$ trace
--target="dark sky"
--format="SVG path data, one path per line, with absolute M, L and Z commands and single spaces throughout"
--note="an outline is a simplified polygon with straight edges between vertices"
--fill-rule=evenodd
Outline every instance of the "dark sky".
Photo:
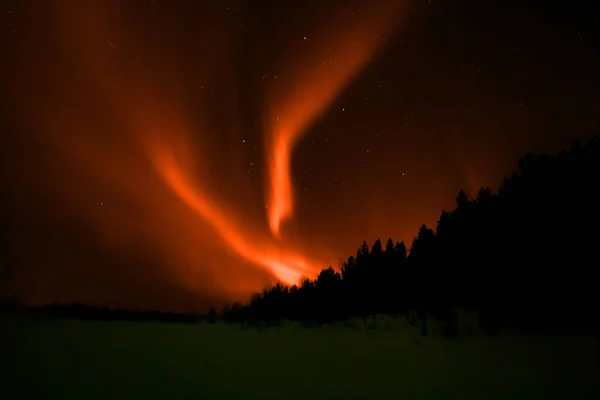
M 576 137 L 585 138 L 600 129 L 600 14 L 591 1 L 534 2 L 506 0 L 316 1 L 17 0 L 0 3 L 2 100 L 1 131 L 3 250 L 0 283 L 2 294 L 17 295 L 29 302 L 77 301 L 110 306 L 188 310 L 245 297 L 278 278 L 291 282 L 349 256 L 363 241 L 389 237 L 409 243 L 423 222 L 433 226 L 442 209 L 451 209 L 460 187 L 472 192 L 487 184 L 495 189 L 527 151 L 558 151 Z

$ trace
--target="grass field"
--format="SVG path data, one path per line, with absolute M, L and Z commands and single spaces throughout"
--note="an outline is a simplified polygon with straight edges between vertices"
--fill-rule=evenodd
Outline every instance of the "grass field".
M 403 330 L 369 331 L 335 328 L 301 329 L 293 326 L 261 330 L 217 324 L 184 325 L 149 323 L 59 321 L 43 322 L 24 322 L 0 321 L 2 332 L 2 391 L 4 399 L 303 399 L 575 399 L 599 398 L 598 342 L 592 338 L 524 338 L 506 337 L 448 340 L 432 337 L 417 339 L 417 332 Z

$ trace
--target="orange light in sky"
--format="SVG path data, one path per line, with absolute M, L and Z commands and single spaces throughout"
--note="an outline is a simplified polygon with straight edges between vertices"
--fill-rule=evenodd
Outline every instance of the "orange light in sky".
M 293 197 L 290 161 L 293 148 L 302 134 L 329 105 L 354 76 L 368 63 L 384 40 L 393 30 L 398 7 L 380 6 L 377 10 L 354 26 L 361 40 L 353 40 L 353 36 L 345 34 L 321 41 L 307 61 L 300 60 L 297 69 L 291 72 L 291 81 L 287 92 L 278 94 L 277 104 L 285 104 L 284 108 L 273 108 L 268 119 L 272 117 L 269 132 L 272 138 L 265 141 L 272 148 L 267 151 L 270 178 L 268 192 L 268 220 L 271 233 L 276 237 L 280 237 L 280 225 L 283 220 L 293 215 Z M 211 224 L 232 250 L 245 259 L 268 269 L 286 284 L 296 284 L 302 276 L 311 276 L 327 265 L 318 263 L 311 264 L 296 253 L 280 250 L 281 243 L 269 245 L 267 240 L 255 240 L 257 228 L 231 220 L 230 215 L 217 207 L 206 187 L 201 190 L 186 173 L 187 169 L 174 160 L 181 159 L 181 154 L 169 153 L 168 141 L 160 145 L 155 145 L 152 158 L 156 169 L 176 195 L 202 218 Z M 326 58 L 336 61 L 323 66 L 322 60 Z
M 268 172 L 270 183 L 267 194 L 269 226 L 274 236 L 280 237 L 282 222 L 291 217 L 294 209 L 291 167 L 291 154 L 295 145 L 307 130 L 332 103 L 344 89 L 369 62 L 393 31 L 404 8 L 403 2 L 381 2 L 376 4 L 368 4 L 372 8 L 351 23 L 353 34 L 343 31 L 349 27 L 340 22 L 339 27 L 330 25 L 313 39 L 310 55 L 293 63 L 288 90 L 277 93 L 277 99 L 272 102 L 267 119 Z
M 320 116 L 347 85 L 371 59 L 393 30 L 398 21 L 400 7 L 396 4 L 383 3 L 364 13 L 365 17 L 353 22 L 354 35 L 344 33 L 346 26 L 334 27 L 333 36 L 330 26 L 321 32 L 322 40 L 315 34 L 317 42 L 309 57 L 301 58 L 290 73 L 290 80 L 284 93 L 278 93 L 276 103 L 285 105 L 269 109 L 266 118 L 269 122 L 268 137 L 266 141 L 269 173 L 270 177 L 268 190 L 268 221 L 271 232 L 276 238 L 280 238 L 281 222 L 293 215 L 293 193 L 290 166 L 291 156 L 294 146 L 310 125 Z M 298 254 L 280 250 L 281 243 L 269 245 L 268 240 L 255 240 L 257 228 L 231 220 L 230 214 L 216 207 L 216 199 L 211 199 L 206 187 L 201 190 L 185 172 L 189 171 L 175 161 L 182 155 L 168 153 L 168 142 L 154 148 L 153 158 L 155 167 L 164 180 L 177 196 L 217 231 L 231 249 L 243 258 L 266 268 L 287 284 L 296 284 L 302 276 L 311 276 L 327 265 L 318 263 L 310 263 Z M 332 61 L 324 64 L 323 59 Z
M 168 281 L 194 292 L 211 290 L 212 294 L 247 295 L 275 277 L 287 284 L 297 284 L 302 276 L 312 278 L 336 259 L 323 260 L 325 251 L 312 240 L 280 241 L 281 223 L 294 214 L 291 156 L 297 142 L 376 53 L 399 22 L 405 2 L 377 2 L 359 6 L 354 17 L 342 15 L 332 23 L 328 20 L 297 37 L 310 53 L 298 51 L 290 44 L 292 54 L 276 53 L 280 60 L 289 60 L 278 67 L 275 91 L 264 93 L 263 124 L 269 183 L 258 190 L 266 192 L 267 214 L 265 219 L 263 201 L 245 201 L 246 194 L 255 196 L 253 184 L 230 172 L 241 158 L 229 148 L 217 148 L 214 133 L 241 135 L 259 130 L 256 126 L 243 126 L 247 120 L 236 114 L 236 103 L 241 105 L 234 72 L 225 68 L 238 50 L 236 32 L 225 29 L 228 23 L 216 19 L 198 23 L 197 36 L 211 40 L 175 40 L 180 29 L 179 21 L 163 20 L 158 12 L 139 19 L 135 7 L 119 2 L 94 1 L 46 8 L 53 19 L 39 19 L 51 34 L 40 55 L 52 47 L 58 61 L 48 66 L 49 73 L 33 67 L 22 81 L 34 80 L 40 88 L 40 95 L 23 97 L 23 111 L 29 113 L 34 104 L 36 113 L 31 131 L 45 148 L 65 162 L 50 170 L 54 175 L 44 181 L 61 183 L 42 187 L 57 198 L 56 205 L 69 210 L 69 215 L 94 231 L 112 248 L 130 248 L 133 242 L 160 264 L 155 273 L 161 285 Z M 215 91 L 226 100 L 221 107 L 215 106 Z M 154 32 L 156 23 L 173 36 Z M 211 82 L 216 91 L 204 90 L 203 82 Z M 317 260 L 305 256 L 308 244 Z M 35 45 L 38 38 L 31 36 L 30 42 Z M 209 54 L 207 58 L 191 56 Z
M 210 223 L 211 225 L 226 242 L 229 247 L 242 257 L 253 263 L 268 268 L 283 282 L 290 285 L 297 284 L 302 276 L 314 275 L 322 266 L 318 264 L 311 264 L 298 255 L 268 246 L 264 241 L 250 240 L 257 235 L 242 234 L 243 224 L 237 224 L 225 215 L 231 215 L 222 211 L 206 195 L 200 192 L 198 185 L 195 185 L 176 161 L 172 153 L 167 150 L 165 146 L 156 146 L 153 159 L 157 170 L 174 193 L 202 218 Z

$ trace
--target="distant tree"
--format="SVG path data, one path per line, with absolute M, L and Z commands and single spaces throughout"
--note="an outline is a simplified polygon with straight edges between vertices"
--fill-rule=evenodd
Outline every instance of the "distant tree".
M 398 260 L 400 263 L 404 262 L 407 258 L 407 250 L 406 245 L 402 242 L 397 242 L 394 248 L 398 258 Z
M 357 268 L 362 279 L 365 277 L 369 261 L 369 248 L 365 240 L 360 248 L 357 252 L 356 260 Z
M 215 323 L 217 320 L 217 313 L 214 307 L 212 307 L 209 309 L 208 316 L 208 322 L 211 323 Z
M 386 243 L 385 254 L 387 254 L 389 255 L 393 253 L 394 249 L 394 243 L 392 239 L 393 238 L 389 238 Z
M 381 241 L 379 238 L 374 242 L 369 255 L 370 256 L 370 260 L 373 260 L 373 262 L 377 263 L 383 252 Z
M 350 283 L 350 284 L 357 279 L 357 270 L 356 259 L 352 256 L 350 256 L 347 261 L 342 264 L 342 277 L 344 281 Z
M 330 267 L 327 269 L 322 270 L 315 281 L 315 302 L 318 308 L 318 311 L 315 316 L 315 319 L 320 322 L 332 321 L 340 318 L 341 314 L 343 314 L 342 305 L 342 276 Z
M 489 202 L 492 197 L 492 192 L 491 188 L 487 187 L 481 187 L 479 191 L 478 192 L 476 199 L 477 203 L 485 204 Z
M 456 203 L 458 208 L 465 205 L 469 203 L 469 199 L 467 194 L 464 190 L 460 190 L 456 198 Z
M 430 258 L 432 252 L 435 252 L 436 238 L 434 231 L 423 224 L 420 229 L 417 235 L 413 240 L 409 255 L 409 259 L 413 260 L 417 260 L 417 262 L 421 262 L 429 258 Z

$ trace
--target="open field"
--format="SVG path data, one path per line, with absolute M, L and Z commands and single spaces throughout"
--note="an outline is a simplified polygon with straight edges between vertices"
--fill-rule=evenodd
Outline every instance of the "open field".
M 184 325 L 149 323 L 55 321 L 48 322 L 1 322 L 3 374 L 0 379 L 6 399 L 194 399 L 393 399 L 405 398 L 420 399 L 576 399 L 599 398 L 598 340 L 591 338 L 526 338 L 500 337 L 446 341 L 438 338 L 421 338 L 413 331 L 365 331 L 346 329 L 301 329 L 293 326 L 261 330 L 217 324 Z

